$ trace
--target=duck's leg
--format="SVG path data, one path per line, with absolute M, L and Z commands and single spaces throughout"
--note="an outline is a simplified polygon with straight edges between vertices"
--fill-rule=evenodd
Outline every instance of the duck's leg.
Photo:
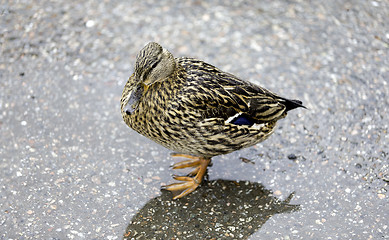
M 172 199 L 177 199 L 185 196 L 194 191 L 201 183 L 206 172 L 207 168 L 211 161 L 211 159 L 207 158 L 195 157 L 195 156 L 180 154 L 172 154 L 172 156 L 177 157 L 184 157 L 190 159 L 185 161 L 180 162 L 173 165 L 173 169 L 178 169 L 190 167 L 195 167 L 197 168 L 187 176 L 173 176 L 174 180 L 183 181 L 182 183 L 174 183 L 163 187 L 163 189 L 170 191 L 175 195 Z M 177 196 L 176 193 L 180 193 Z

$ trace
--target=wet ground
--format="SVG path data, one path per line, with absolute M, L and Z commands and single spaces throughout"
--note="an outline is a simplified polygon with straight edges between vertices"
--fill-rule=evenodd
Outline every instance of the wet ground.
M 247 3 L 243 1 L 205 3 L 198 1 L 1 1 L 0 8 L 0 183 L 0 239 L 122 239 L 172 239 L 334 239 L 389 239 L 389 139 L 388 135 L 389 105 L 389 5 L 387 1 L 278 1 Z M 172 182 L 170 165 L 175 162 L 169 151 L 132 131 L 122 121 L 119 104 L 122 89 L 133 68 L 137 52 L 149 41 L 159 42 L 176 56 L 190 56 L 204 60 L 224 70 L 263 86 L 283 96 L 302 100 L 308 108 L 292 111 L 286 119 L 280 121 L 276 132 L 266 141 L 253 147 L 215 158 L 209 172 L 209 178 L 199 190 L 186 198 L 176 201 L 170 200 L 170 193 L 160 191 L 160 186 Z

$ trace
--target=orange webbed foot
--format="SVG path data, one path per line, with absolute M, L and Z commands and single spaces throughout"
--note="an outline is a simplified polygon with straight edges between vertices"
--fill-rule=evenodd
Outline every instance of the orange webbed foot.
M 201 183 L 207 170 L 207 168 L 211 161 L 211 159 L 182 154 L 172 154 L 173 157 L 183 157 L 189 159 L 184 161 L 179 162 L 173 165 L 173 169 L 179 169 L 191 167 L 195 167 L 195 169 L 186 176 L 173 176 L 174 180 L 183 181 L 180 183 L 174 183 L 163 187 L 163 189 L 167 190 L 172 192 L 174 196 L 173 199 L 177 199 L 185 196 L 189 194 L 195 190 Z

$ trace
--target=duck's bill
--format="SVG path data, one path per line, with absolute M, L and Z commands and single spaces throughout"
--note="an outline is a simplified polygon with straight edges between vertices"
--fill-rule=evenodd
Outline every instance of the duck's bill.
M 144 90 L 144 88 L 140 83 L 130 94 L 128 101 L 124 108 L 124 111 L 129 115 L 130 115 L 136 111 L 139 105 L 139 102 Z

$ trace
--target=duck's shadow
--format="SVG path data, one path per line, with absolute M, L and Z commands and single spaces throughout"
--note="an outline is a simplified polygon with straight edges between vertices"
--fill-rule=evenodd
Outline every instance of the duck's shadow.
M 257 230 L 273 215 L 279 213 L 290 212 L 299 210 L 299 205 L 293 205 L 289 203 L 294 194 L 290 194 L 286 200 L 282 201 L 273 196 L 272 191 L 265 189 L 262 184 L 243 181 L 238 182 L 226 180 L 214 180 L 205 182 L 203 186 L 199 188 L 194 192 L 183 198 L 178 200 L 172 200 L 172 196 L 169 192 L 163 191 L 162 195 L 151 200 L 135 215 L 128 226 L 124 235 L 124 239 L 233 239 L 246 239 Z

